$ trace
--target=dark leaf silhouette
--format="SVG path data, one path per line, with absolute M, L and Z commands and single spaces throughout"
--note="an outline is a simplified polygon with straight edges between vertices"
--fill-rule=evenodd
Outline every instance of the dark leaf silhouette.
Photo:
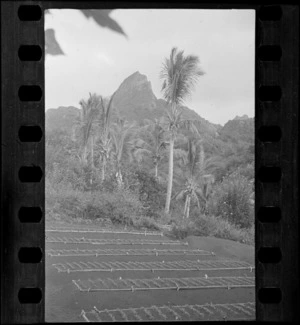
M 54 29 L 48 29 L 46 30 L 45 31 L 45 52 L 46 54 L 55 55 L 64 55 L 64 53 L 62 50 L 55 37 L 55 33 Z
M 80 10 L 86 18 L 92 17 L 99 26 L 108 28 L 127 37 L 127 36 L 119 24 L 109 16 L 110 12 L 114 10 L 112 9 L 104 10 Z M 55 37 L 55 31 L 52 29 L 47 29 L 45 32 L 45 48 L 46 54 L 55 55 L 65 55 Z M 52 14 L 48 9 L 45 10 L 45 14 Z
M 84 17 L 88 18 L 92 17 L 97 24 L 103 27 L 106 27 L 125 36 L 127 36 L 119 24 L 109 16 L 109 13 L 113 10 L 81 10 L 81 12 L 86 16 Z

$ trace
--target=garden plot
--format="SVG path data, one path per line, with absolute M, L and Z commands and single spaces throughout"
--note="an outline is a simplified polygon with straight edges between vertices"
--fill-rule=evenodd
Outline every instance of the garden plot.
M 249 264 L 244 262 L 229 260 L 231 261 L 221 260 L 212 261 L 178 260 L 180 261 L 144 262 L 120 262 L 116 261 L 112 262 L 81 262 L 83 261 L 75 262 L 71 262 L 52 264 L 60 272 L 91 272 L 108 271 L 106 272 L 121 271 L 188 271 L 231 270 L 248 270 L 252 271 L 254 268 Z
M 46 236 L 46 243 L 52 243 L 75 244 L 81 244 L 104 245 L 189 245 L 186 242 L 162 240 L 139 239 L 100 239 L 96 238 L 74 237 L 58 237 Z
M 210 255 L 214 256 L 213 252 L 206 251 L 198 249 L 192 250 L 186 250 L 180 249 L 182 250 L 162 249 L 88 249 L 82 250 L 78 249 L 69 249 L 71 250 L 63 249 L 52 249 L 46 250 L 47 254 L 52 257 L 57 256 L 65 257 L 76 256 L 125 256 L 167 256 L 172 255 L 170 256 L 179 255 L 206 255 L 210 256 Z
M 105 279 L 99 279 L 93 280 L 89 279 L 84 281 L 80 280 L 72 280 L 72 281 L 80 291 L 85 291 L 89 292 L 94 291 L 121 291 L 128 290 L 126 291 L 147 290 L 187 290 L 219 288 L 226 288 L 228 289 L 246 287 L 255 287 L 255 277 L 209 277 L 203 278 L 199 277 L 193 278 L 166 278 L 138 279 L 122 279 L 121 277 L 118 279 L 113 279 L 109 278 Z
M 186 305 L 166 306 L 168 305 L 124 309 L 100 310 L 95 307 L 90 311 L 87 312 L 82 310 L 81 315 L 86 322 L 95 322 L 138 321 L 179 321 L 224 320 L 228 319 L 233 320 L 255 320 L 255 304 L 251 302 L 247 303 L 221 304 L 191 305 Z
M 128 321 L 217 320 L 243 320 L 255 318 L 254 305 L 254 281 L 251 262 L 242 262 L 234 256 L 225 256 L 213 253 L 217 248 L 212 245 L 202 245 L 190 247 L 188 243 L 174 241 L 163 236 L 151 235 L 140 233 L 130 233 L 120 230 L 109 232 L 83 231 L 88 227 L 73 229 L 68 227 L 59 232 L 57 227 L 47 232 L 46 249 L 47 254 L 46 265 L 46 320 L 51 322 L 68 321 Z

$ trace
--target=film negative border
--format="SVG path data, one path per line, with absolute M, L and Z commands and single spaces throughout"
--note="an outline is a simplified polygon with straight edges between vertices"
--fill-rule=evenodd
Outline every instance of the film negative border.
M 45 270 L 44 256 L 45 238 L 43 211 L 44 211 L 44 159 L 45 153 L 43 132 L 45 127 L 44 122 L 44 66 L 43 55 L 44 33 L 43 29 L 44 17 L 41 8 L 37 7 L 36 11 L 30 11 L 29 17 L 26 8 L 20 6 L 29 2 L 6 1 L 1 3 L 1 84 L 2 88 L 1 105 L 2 124 L 1 145 L 2 185 L 1 226 L 2 249 L 1 254 L 1 323 L 35 323 L 43 320 L 44 308 L 44 292 Z M 24 213 L 24 210 L 38 209 L 40 215 L 34 218 L 28 213 Z
M 43 10 L 49 8 L 70 8 L 87 9 L 91 4 L 81 1 L 2 1 L 1 6 L 1 84 L 2 88 L 1 105 L 2 128 L 1 139 L 2 192 L 1 219 L 1 323 L 28 323 L 43 322 L 45 304 L 44 297 L 45 275 L 44 253 L 45 243 L 44 198 L 44 156 L 45 150 L 43 134 L 45 127 L 44 100 L 44 23 Z M 299 319 L 298 307 L 299 303 L 298 188 L 298 160 L 299 44 L 299 7 L 290 5 L 265 6 L 255 5 L 220 5 L 216 3 L 201 5 L 194 3 L 142 3 L 122 3 L 121 8 L 212 8 L 237 9 L 257 9 L 256 30 L 256 88 L 255 129 L 256 215 L 256 320 L 274 320 L 287 321 Z M 113 2 L 93 2 L 93 8 L 119 8 L 121 3 Z M 26 251 L 35 251 L 38 257 L 28 261 Z M 29 11 L 19 6 L 33 5 Z
M 297 241 L 298 237 L 297 204 L 298 181 L 297 172 L 297 155 L 298 113 L 297 109 L 299 80 L 299 10 L 292 6 L 265 6 L 258 10 L 256 19 L 256 82 L 255 129 L 255 199 L 256 221 L 255 225 L 256 285 L 256 311 L 257 319 L 262 321 L 295 320 L 297 316 L 297 305 L 299 301 L 299 291 L 297 296 L 296 291 L 299 286 L 298 279 L 299 263 Z

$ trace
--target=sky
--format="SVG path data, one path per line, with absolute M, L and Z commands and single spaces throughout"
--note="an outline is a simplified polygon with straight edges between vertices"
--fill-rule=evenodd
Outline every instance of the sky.
M 153 92 L 157 98 L 162 98 L 160 73 L 164 59 L 169 56 L 172 47 L 176 47 L 187 55 L 195 55 L 199 57 L 201 69 L 205 71 L 205 75 L 200 77 L 191 95 L 184 104 L 195 111 L 202 117 L 213 123 L 224 125 L 229 119 L 246 114 L 250 117 L 254 117 L 254 103 L 255 23 L 255 10 L 211 10 L 189 9 L 118 9 L 111 12 L 110 17 L 119 23 L 128 37 L 98 25 L 91 19 L 87 19 L 79 10 L 61 9 L 53 9 L 45 18 L 45 28 L 54 28 L 57 40 L 66 55 L 53 56 L 47 55 L 45 61 L 45 93 L 46 109 L 62 106 L 79 106 L 79 100 L 88 98 L 90 92 L 109 97 L 128 76 L 137 71 L 145 75 L 151 83 Z

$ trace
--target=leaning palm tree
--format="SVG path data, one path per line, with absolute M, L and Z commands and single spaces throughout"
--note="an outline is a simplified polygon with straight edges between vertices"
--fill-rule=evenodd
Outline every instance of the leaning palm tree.
M 198 140 L 188 138 L 188 150 L 181 160 L 181 167 L 177 176 L 176 182 L 180 184 L 178 192 L 174 196 L 175 199 L 185 199 L 184 211 L 183 214 L 185 218 L 189 217 L 191 201 L 195 201 L 200 212 L 205 209 L 208 197 L 209 190 L 214 180 L 213 171 L 218 167 L 218 162 L 213 158 L 206 159 L 203 148 L 200 141 Z M 201 210 L 201 204 L 205 206 Z
M 111 135 L 113 147 L 113 151 L 112 151 L 115 164 L 116 172 L 116 177 L 119 188 L 123 186 L 123 179 L 122 166 L 126 160 L 130 159 L 133 150 L 135 146 L 132 137 L 133 132 L 135 128 L 135 124 L 129 124 L 126 120 L 118 119 L 112 126 L 111 131 Z
M 188 121 L 182 117 L 182 110 L 180 107 L 186 97 L 191 94 L 191 92 L 199 77 L 205 73 L 198 67 L 199 61 L 197 56 L 190 55 L 186 56 L 183 55 L 184 51 L 178 51 L 176 47 L 171 50 L 170 57 L 165 59 L 161 73 L 161 77 L 163 81 L 162 89 L 164 96 L 168 103 L 168 107 L 165 118 L 166 122 L 166 126 L 169 134 L 169 169 L 167 194 L 165 208 L 165 214 L 169 213 L 171 199 L 173 178 L 173 158 L 174 144 L 178 130 L 179 129 L 184 126 L 194 129 L 192 121 Z

